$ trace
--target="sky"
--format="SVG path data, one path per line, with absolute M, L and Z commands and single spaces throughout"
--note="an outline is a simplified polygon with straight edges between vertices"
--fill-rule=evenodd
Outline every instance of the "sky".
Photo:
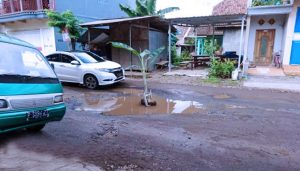
M 211 15 L 213 7 L 217 4 L 223 0 L 157 0 L 157 8 L 158 10 L 161 9 L 168 7 L 175 6 L 173 7 L 178 7 L 181 9 L 180 10 L 166 15 L 167 18 L 181 17 L 200 16 L 204 16 Z

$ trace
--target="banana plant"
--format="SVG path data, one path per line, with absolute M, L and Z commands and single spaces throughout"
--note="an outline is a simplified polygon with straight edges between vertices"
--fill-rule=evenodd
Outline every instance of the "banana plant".
M 148 88 L 146 72 L 147 70 L 148 64 L 151 63 L 155 62 L 156 58 L 162 53 L 165 48 L 166 47 L 161 47 L 153 51 L 146 49 L 144 51 L 140 51 L 140 52 L 134 49 L 126 44 L 118 42 L 111 42 L 111 43 L 113 47 L 126 50 L 130 52 L 134 55 L 137 56 L 140 62 L 142 75 L 143 75 L 144 89 L 143 97 L 146 108 L 147 107 L 149 106 L 149 102 L 151 99 L 152 95 Z

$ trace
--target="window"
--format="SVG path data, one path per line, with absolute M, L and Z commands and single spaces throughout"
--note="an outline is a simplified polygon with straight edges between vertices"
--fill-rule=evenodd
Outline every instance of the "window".
M 48 61 L 55 62 L 61 62 L 61 60 L 60 55 L 56 54 L 52 55 L 47 56 Z
M 40 52 L 34 49 L 22 46 L 15 45 L 7 43 L 4 43 L 0 42 L 0 47 L 1 55 L 2 55 L 0 59 L 0 75 L 19 75 L 23 76 L 42 77 L 47 77 L 56 78 L 56 76 L 53 71 L 51 67 L 48 64 L 45 59 L 41 54 Z
M 70 63 L 75 60 L 73 57 L 66 55 L 62 54 L 61 56 L 63 64 L 64 63 Z
M 104 62 L 105 60 L 97 55 L 93 53 L 89 52 L 73 52 L 73 54 L 77 57 L 84 63 L 93 63 Z

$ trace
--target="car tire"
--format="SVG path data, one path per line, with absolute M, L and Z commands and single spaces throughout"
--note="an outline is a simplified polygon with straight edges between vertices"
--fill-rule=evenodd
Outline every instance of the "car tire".
M 44 128 L 46 124 L 41 124 L 43 125 L 38 125 L 30 127 L 29 126 L 26 130 L 30 132 L 39 132 Z
M 87 88 L 90 89 L 94 90 L 97 89 L 97 88 L 99 84 L 97 79 L 94 75 L 88 74 L 90 75 L 86 75 L 84 78 L 84 83 Z

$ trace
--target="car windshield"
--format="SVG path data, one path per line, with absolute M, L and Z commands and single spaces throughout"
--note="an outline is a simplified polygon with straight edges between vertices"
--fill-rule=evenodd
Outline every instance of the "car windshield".
M 55 74 L 51 67 L 46 61 L 39 51 L 32 48 L 16 45 L 8 43 L 0 42 L 0 49 L 1 53 L 0 60 L 0 78 L 1 82 L 7 80 L 11 80 L 13 76 L 13 78 L 19 78 L 25 80 L 24 78 L 31 78 L 31 80 L 34 78 L 53 79 L 57 79 Z
M 84 63 L 95 63 L 104 62 L 105 60 L 101 57 L 91 52 L 73 52 L 73 54 L 77 57 Z

